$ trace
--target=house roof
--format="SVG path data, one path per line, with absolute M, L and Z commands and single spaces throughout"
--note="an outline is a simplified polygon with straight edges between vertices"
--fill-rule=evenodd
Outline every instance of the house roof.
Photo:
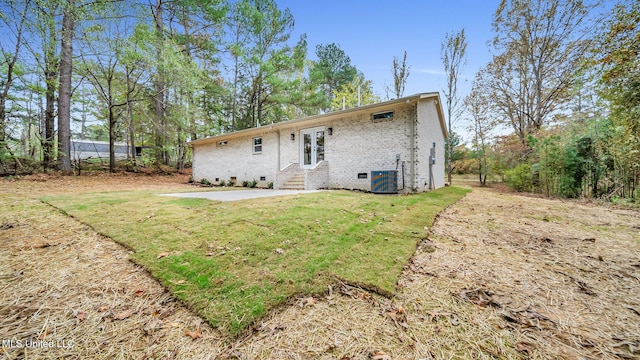
M 448 137 L 444 118 L 444 114 L 440 97 L 438 92 L 430 92 L 426 93 L 421 93 L 401 98 L 354 108 L 342 110 L 276 123 L 256 127 L 200 139 L 189 142 L 190 145 L 200 145 L 238 137 L 263 134 L 271 131 L 289 127 L 295 125 L 312 125 L 316 123 L 359 113 L 372 112 L 383 109 L 395 104 L 416 102 L 423 99 L 435 99 L 438 113 L 439 120 L 442 132 L 445 139 Z

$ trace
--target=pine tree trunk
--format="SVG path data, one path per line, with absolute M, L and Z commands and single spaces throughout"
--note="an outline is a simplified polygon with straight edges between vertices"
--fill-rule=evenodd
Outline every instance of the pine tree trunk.
M 114 174 L 115 170 L 115 139 L 116 133 L 115 135 L 116 122 L 113 110 L 113 106 L 110 106 L 109 109 L 109 171 Z
M 156 165 L 164 164 L 164 131 L 163 127 L 164 123 L 164 78 L 162 62 L 163 31 L 162 4 L 162 0 L 156 0 L 155 12 L 156 48 L 157 60 L 159 63 L 157 67 L 157 72 L 155 80 L 154 108 L 155 122 L 154 136 L 155 148 Z
M 137 153 L 135 145 L 134 120 L 132 102 L 131 95 L 133 91 L 131 84 L 130 72 L 128 67 L 126 72 L 127 82 L 127 93 L 126 95 L 127 111 L 129 119 L 128 123 L 129 133 L 129 138 L 131 150 L 130 151 L 131 160 L 135 171 L 136 169 L 136 159 Z
M 54 111 L 55 95 L 56 88 L 55 83 L 56 72 L 51 67 L 56 65 L 51 63 L 51 59 L 45 60 L 47 68 L 45 72 L 46 91 L 45 96 L 45 114 L 44 135 L 42 147 L 43 147 L 43 167 L 45 171 L 54 168 L 54 135 L 55 113 Z
M 70 135 L 71 95 L 71 83 L 73 60 L 73 49 L 72 45 L 74 29 L 73 8 L 74 5 L 73 0 L 68 0 L 66 7 L 63 13 L 61 46 L 60 67 L 60 80 L 58 102 L 58 165 L 60 170 L 65 173 L 72 173 L 70 153 Z

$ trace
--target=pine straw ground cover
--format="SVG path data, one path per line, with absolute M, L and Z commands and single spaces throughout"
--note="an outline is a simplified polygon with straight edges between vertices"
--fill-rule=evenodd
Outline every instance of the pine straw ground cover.
M 337 283 L 320 296 L 305 296 L 268 314 L 243 338 L 231 340 L 186 310 L 144 271 L 127 261 L 129 252 L 40 202 L 28 198 L 47 192 L 80 192 L 90 190 L 181 187 L 172 177 L 143 180 L 117 177 L 105 180 L 49 180 L 46 184 L 30 182 L 0 183 L 0 339 L 28 337 L 75 341 L 74 349 L 1 349 L 0 358 L 75 358 L 284 359 L 604 359 L 634 359 L 640 357 L 640 275 L 640 217 L 638 212 L 580 205 L 576 203 L 525 197 L 478 188 L 439 216 L 426 239 L 404 269 L 395 296 L 389 299 L 356 287 Z

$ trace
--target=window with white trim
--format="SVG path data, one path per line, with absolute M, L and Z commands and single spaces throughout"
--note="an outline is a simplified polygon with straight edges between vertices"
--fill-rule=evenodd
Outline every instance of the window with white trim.
M 253 152 L 254 154 L 263 152 L 262 151 L 262 137 L 257 137 L 253 138 Z

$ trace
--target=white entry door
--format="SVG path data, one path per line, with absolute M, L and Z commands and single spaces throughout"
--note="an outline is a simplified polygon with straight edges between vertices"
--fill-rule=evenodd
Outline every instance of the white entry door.
M 301 130 L 301 168 L 312 168 L 319 162 L 324 160 L 325 140 L 325 131 L 324 127 L 314 128 Z

